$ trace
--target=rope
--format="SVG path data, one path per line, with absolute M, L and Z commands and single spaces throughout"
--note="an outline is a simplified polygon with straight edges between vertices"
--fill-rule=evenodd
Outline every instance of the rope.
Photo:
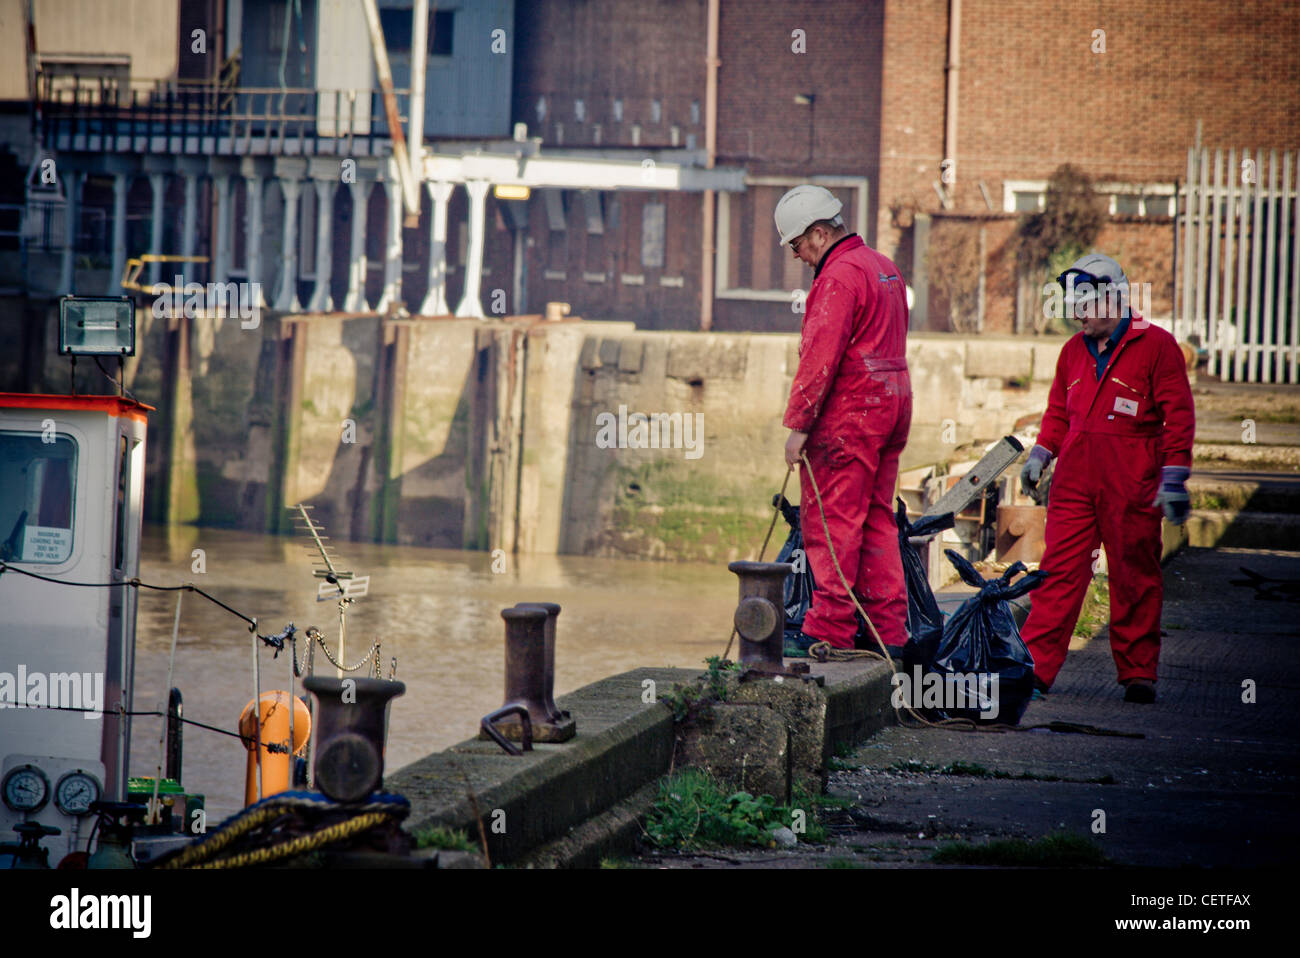
M 14 572 L 38 580 L 66 586 L 90 588 L 110 588 L 127 586 L 165 592 L 176 591 L 187 591 L 192 592 L 204 598 L 247 623 L 250 631 L 256 632 L 257 620 L 245 615 L 191 583 L 186 583 L 175 586 L 162 586 L 143 582 L 137 577 L 114 582 L 96 583 L 71 582 L 46 576 L 16 567 L 0 560 L 0 576 L 7 572 Z
M 264 863 L 314 850 L 397 817 L 404 817 L 410 807 L 397 796 L 378 795 L 375 800 L 364 804 L 342 806 L 314 793 L 290 792 L 270 797 L 239 813 L 201 842 L 187 846 L 156 865 L 159 869 L 210 868 L 235 868 Z M 305 811 L 340 811 L 354 813 L 349 819 L 279 844 L 218 859 L 220 853 L 264 824 Z
M 349 837 L 357 833 L 366 831 L 389 820 L 390 814 L 376 812 L 361 815 L 281 844 L 238 854 L 227 858 L 192 866 L 201 869 L 231 869 L 263 864 L 315 850 Z

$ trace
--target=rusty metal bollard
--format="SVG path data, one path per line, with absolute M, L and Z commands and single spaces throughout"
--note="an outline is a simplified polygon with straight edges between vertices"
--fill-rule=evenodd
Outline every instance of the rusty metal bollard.
M 777 675 L 803 674 L 809 670 L 805 662 L 787 668 L 783 663 L 783 648 L 785 617 L 783 590 L 786 577 L 794 570 L 792 564 L 743 561 L 729 563 L 728 569 L 739 577 L 740 599 L 733 621 L 740 638 L 739 662 L 743 667 L 758 673 Z
M 548 614 L 545 626 L 545 655 L 542 694 L 542 702 L 545 707 L 548 722 L 559 723 L 568 718 L 570 714 L 559 709 L 553 698 L 555 671 L 557 619 L 562 607 L 558 604 L 550 602 L 518 603 L 516 608 L 528 606 L 544 609 Z
M 512 705 L 520 705 L 527 709 L 531 725 L 533 742 L 565 742 L 576 734 L 576 721 L 553 702 L 555 622 L 561 607 L 553 603 L 527 603 L 503 610 L 501 614 L 506 624 L 505 675 L 505 701 L 501 711 Z M 492 723 L 496 730 L 511 741 L 523 741 L 525 733 L 522 722 L 503 716 Z M 489 738 L 486 732 L 481 731 L 479 738 Z
M 1041 562 L 1045 549 L 1045 533 L 1046 507 L 1034 505 L 1004 505 L 997 506 L 996 527 L 996 556 L 998 561 L 1010 563 L 1021 561 L 1028 563 Z
M 314 774 L 315 784 L 323 793 L 339 802 L 357 802 L 382 786 L 388 712 L 392 698 L 404 694 L 405 686 L 403 682 L 369 678 L 345 679 L 309 675 L 303 682 L 304 687 L 316 696 Z

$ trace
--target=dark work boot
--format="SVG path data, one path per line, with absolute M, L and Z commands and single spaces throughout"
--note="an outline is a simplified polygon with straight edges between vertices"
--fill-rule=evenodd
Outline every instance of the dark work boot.
M 1142 679 L 1134 679 L 1125 683 L 1124 701 L 1141 704 L 1152 704 L 1157 700 L 1153 681 Z

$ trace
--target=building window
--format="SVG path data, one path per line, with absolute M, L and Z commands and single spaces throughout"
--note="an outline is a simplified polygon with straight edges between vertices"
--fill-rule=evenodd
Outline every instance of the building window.
M 774 211 L 778 199 L 792 187 L 805 180 L 794 178 L 755 176 L 745 178 L 746 190 L 742 193 L 719 192 L 718 196 L 717 227 L 716 297 L 722 298 L 773 301 L 789 301 L 810 282 L 810 272 L 780 242 L 774 226 Z M 816 176 L 811 181 L 830 190 L 843 204 L 842 215 L 847 231 L 862 234 L 867 218 L 867 182 L 865 178 Z
M 380 19 L 385 45 L 390 53 L 409 55 L 412 45 L 413 11 L 409 8 L 388 8 L 379 10 Z M 430 16 L 427 32 L 427 54 L 431 56 L 451 56 L 453 52 L 454 11 L 436 11 Z
M 1174 188 L 1173 184 L 1138 184 L 1106 182 L 1095 184 L 1095 190 L 1106 197 L 1109 214 L 1115 216 L 1167 217 L 1173 215 Z M 1039 212 L 1045 207 L 1046 181 L 1004 181 L 1003 212 Z
M 73 523 L 77 451 L 76 442 L 65 436 L 56 436 L 53 442 L 44 442 L 40 434 L 0 433 L 0 561 L 62 564 L 71 557 L 73 544 Z
M 1025 191 L 1014 191 L 1014 212 L 1037 212 L 1043 208 L 1045 194 L 1041 192 Z

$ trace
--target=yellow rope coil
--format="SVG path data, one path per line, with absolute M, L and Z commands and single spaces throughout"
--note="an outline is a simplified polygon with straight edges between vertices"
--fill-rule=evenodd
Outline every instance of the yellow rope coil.
M 278 845 L 242 853 L 230 857 L 193 866 L 202 869 L 232 869 L 264 864 L 318 849 L 374 827 L 389 820 L 389 813 L 372 811 Z

